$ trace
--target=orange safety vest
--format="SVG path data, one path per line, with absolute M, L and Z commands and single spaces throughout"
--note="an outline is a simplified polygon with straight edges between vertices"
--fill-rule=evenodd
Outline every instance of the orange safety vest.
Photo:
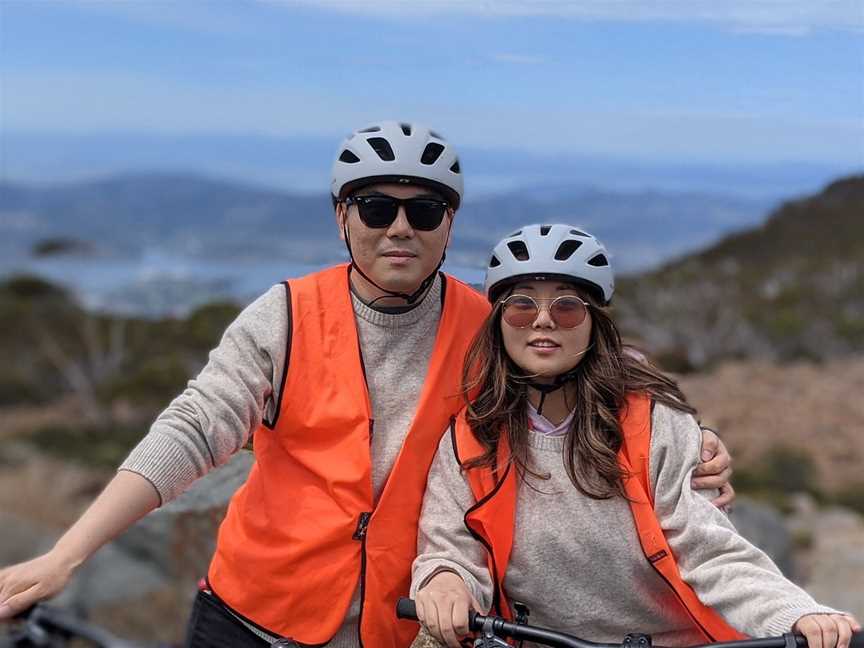
M 725 641 L 747 638 L 728 624 L 717 612 L 701 603 L 692 589 L 681 577 L 677 564 L 653 509 L 653 494 L 649 484 L 649 457 L 651 433 L 651 400 L 643 395 L 630 395 L 621 422 L 624 440 L 618 454 L 618 461 L 625 475 L 624 486 L 644 554 L 652 566 L 671 588 L 706 642 Z M 492 605 L 498 614 L 511 619 L 512 614 L 506 600 L 503 584 L 512 548 L 518 485 L 518 477 L 510 460 L 506 434 L 499 437 L 496 466 L 504 466 L 502 475 L 490 468 L 470 468 L 465 472 L 476 502 L 465 516 L 465 523 L 472 535 L 487 548 L 488 567 L 496 584 Z M 472 432 L 462 412 L 451 427 L 456 456 L 460 464 L 483 454 L 483 449 Z
M 349 289 L 348 265 L 341 265 L 289 282 L 292 332 L 277 420 L 262 425 L 254 435 L 255 462 L 246 483 L 234 494 L 219 532 L 216 550 L 209 569 L 208 582 L 215 595 L 239 615 L 269 633 L 309 646 L 327 643 L 342 625 L 359 579 L 361 600 L 360 643 L 370 648 L 403 648 L 410 645 L 418 630 L 417 623 L 395 619 L 396 600 L 409 592 L 411 564 L 416 554 L 417 526 L 428 472 L 443 430 L 462 404 L 460 394 L 461 369 L 468 346 L 490 308 L 481 294 L 454 278 L 442 275 L 443 309 L 427 373 L 412 423 L 377 504 L 373 500 L 370 446 L 374 425 Z

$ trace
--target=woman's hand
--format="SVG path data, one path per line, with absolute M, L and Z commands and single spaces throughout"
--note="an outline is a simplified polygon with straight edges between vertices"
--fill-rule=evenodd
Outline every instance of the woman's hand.
M 470 609 L 479 609 L 479 605 L 469 592 L 462 578 L 454 572 L 444 571 L 435 575 L 416 595 L 415 600 L 418 619 L 434 638 L 452 648 L 460 648 L 460 638 L 469 633 L 468 618 Z
M 702 428 L 702 441 L 701 462 L 694 471 L 691 485 L 694 490 L 709 489 L 719 489 L 721 494 L 711 502 L 716 506 L 728 512 L 735 497 L 735 492 L 730 481 L 732 473 L 732 458 L 726 447 L 713 430 Z
M 861 626 L 853 616 L 844 614 L 812 614 L 801 617 L 794 625 L 792 630 L 805 636 L 808 643 L 808 648 L 848 648 L 852 632 L 862 630 Z
M 78 565 L 54 550 L 32 560 L 7 567 L 0 571 L 0 622 L 8 620 L 44 599 L 55 596 L 66 586 Z

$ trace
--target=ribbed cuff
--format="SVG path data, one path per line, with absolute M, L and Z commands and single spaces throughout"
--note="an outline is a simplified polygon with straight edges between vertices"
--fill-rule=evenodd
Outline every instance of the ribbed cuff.
M 196 465 L 189 450 L 169 435 L 161 434 L 156 430 L 151 430 L 131 452 L 118 469 L 136 473 L 150 482 L 157 491 L 161 500 L 160 506 L 168 503 L 185 491 L 196 479 L 202 476 L 206 470 L 203 466 Z
M 435 575 L 448 571 L 457 574 L 464 582 L 469 592 L 480 605 L 484 607 L 483 612 L 486 612 L 491 605 L 491 600 L 485 600 L 490 598 L 482 592 L 479 584 L 473 576 L 469 572 L 459 565 L 454 562 L 445 560 L 434 560 L 429 563 L 422 569 L 413 575 L 410 591 L 410 598 L 416 598 L 417 592 L 431 580 Z
M 766 625 L 766 634 L 771 636 L 778 635 L 792 631 L 792 627 L 801 617 L 812 614 L 849 614 L 814 602 L 812 605 L 802 606 L 791 606 L 781 609 Z

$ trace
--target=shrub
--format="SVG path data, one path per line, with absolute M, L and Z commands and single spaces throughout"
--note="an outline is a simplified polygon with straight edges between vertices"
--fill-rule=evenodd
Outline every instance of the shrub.
M 822 499 L 822 494 L 818 487 L 818 473 L 816 464 L 806 451 L 787 446 L 778 446 L 765 453 L 755 462 L 748 467 L 736 470 L 734 481 L 735 486 L 739 491 L 777 502 L 785 500 L 789 495 L 798 492 L 806 492 Z
M 62 459 L 99 467 L 115 467 L 122 461 L 137 442 L 147 432 L 147 425 L 102 423 L 98 424 L 66 425 L 49 425 L 38 429 L 26 438 L 28 442 L 44 452 Z

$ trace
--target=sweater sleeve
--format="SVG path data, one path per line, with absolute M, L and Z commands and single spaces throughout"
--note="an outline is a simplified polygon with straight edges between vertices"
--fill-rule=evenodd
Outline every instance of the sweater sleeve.
M 690 488 L 691 475 L 699 461 L 701 438 L 700 428 L 693 417 L 657 403 L 653 413 L 650 470 L 655 496 L 655 511 L 678 564 L 682 578 L 692 587 L 701 601 L 714 609 L 739 631 L 752 636 L 776 635 L 790 631 L 797 619 L 808 614 L 837 612 L 815 602 L 805 591 L 784 577 L 767 555 L 740 535 L 726 516 L 709 501 L 710 493 L 700 494 Z
M 470 534 L 464 523 L 464 514 L 475 502 L 470 488 L 461 471 L 454 452 L 451 435 L 449 429 L 444 434 L 430 470 L 418 529 L 418 555 L 412 566 L 412 581 L 410 594 L 413 599 L 419 590 L 434 574 L 448 570 L 457 573 L 464 581 L 469 591 L 486 612 L 492 606 L 493 584 L 487 565 L 485 548 Z
M 244 445 L 265 416 L 272 420 L 275 413 L 275 397 L 279 392 L 284 367 L 288 332 L 286 291 L 283 285 L 277 284 L 242 311 L 226 330 L 218 346 L 212 351 L 204 368 L 155 420 L 148 432 L 119 468 L 137 473 L 153 484 L 163 504 L 175 498 L 193 482 L 214 468 L 223 464 Z

